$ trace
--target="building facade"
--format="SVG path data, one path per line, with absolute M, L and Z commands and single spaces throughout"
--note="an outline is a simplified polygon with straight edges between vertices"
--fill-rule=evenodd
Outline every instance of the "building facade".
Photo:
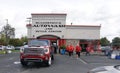
M 84 51 L 87 46 L 90 45 L 94 48 L 92 49 L 98 49 L 100 44 L 100 28 L 101 26 L 85 25 L 66 25 L 66 18 L 67 14 L 61 13 L 63 14 L 53 13 L 55 14 L 50 13 L 40 14 L 35 13 L 30 15 L 32 15 L 32 23 L 30 24 L 25 25 L 27 26 L 27 30 L 28 38 L 31 39 L 37 38 L 38 39 L 47 39 L 51 40 L 52 43 L 56 43 L 58 46 L 71 44 L 75 46 L 79 43 L 79 46 L 80 44 L 83 50 Z

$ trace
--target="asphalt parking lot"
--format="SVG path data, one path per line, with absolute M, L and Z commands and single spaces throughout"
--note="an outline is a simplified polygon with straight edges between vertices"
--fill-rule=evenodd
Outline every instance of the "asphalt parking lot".
M 45 67 L 45 66 L 40 64 L 39 66 L 39 64 L 35 65 L 36 64 L 31 64 L 27 67 L 22 67 L 19 61 L 19 53 L 12 53 L 10 54 L 3 54 L 1 55 L 0 53 L 0 73 L 49 73 L 47 72 L 52 73 L 87 73 L 88 71 L 89 70 L 96 67 L 109 65 L 113 65 L 120 64 L 120 60 L 114 60 L 110 59 L 105 56 L 101 55 L 93 55 L 89 56 L 81 55 L 81 56 L 78 60 L 74 54 L 72 57 L 70 57 L 67 55 L 55 54 L 55 60 L 54 60 L 52 65 L 49 67 Z
M 101 56 L 97 55 L 93 55 L 91 56 L 81 56 L 82 61 L 83 60 L 88 64 L 98 64 L 102 63 L 109 64 L 116 64 L 114 63 L 119 64 L 120 62 L 120 60 L 111 59 L 106 56 L 103 56 L 99 55 Z

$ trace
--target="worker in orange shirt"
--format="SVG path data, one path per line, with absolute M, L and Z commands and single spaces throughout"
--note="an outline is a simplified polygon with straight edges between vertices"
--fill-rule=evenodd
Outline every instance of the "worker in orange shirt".
M 71 44 L 68 49 L 69 53 L 69 56 L 73 55 L 74 47 L 71 45 L 73 44 Z
M 78 45 L 80 44 L 77 44 L 75 49 L 77 58 L 79 57 L 80 59 L 80 53 L 82 49 L 81 50 L 81 46 Z

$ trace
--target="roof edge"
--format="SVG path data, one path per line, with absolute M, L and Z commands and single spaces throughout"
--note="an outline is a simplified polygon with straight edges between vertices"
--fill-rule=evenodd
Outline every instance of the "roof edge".
M 66 25 L 64 26 L 75 27 L 101 27 L 101 25 Z
M 31 13 L 31 15 L 67 15 L 67 13 Z

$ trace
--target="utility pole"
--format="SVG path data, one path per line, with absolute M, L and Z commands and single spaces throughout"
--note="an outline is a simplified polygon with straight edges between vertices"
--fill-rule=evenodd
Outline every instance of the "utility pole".
M 9 24 L 8 23 L 8 19 L 6 19 L 6 25 L 4 26 L 4 30 L 6 41 L 6 45 L 10 44 L 9 43 L 10 36 L 11 32 L 11 28 Z
M 8 45 L 8 34 L 7 36 L 8 30 L 7 26 L 8 24 L 8 19 L 6 19 L 6 24 L 4 28 L 5 35 L 6 41 L 6 45 Z
M 8 19 L 6 19 L 6 26 L 8 23 Z

